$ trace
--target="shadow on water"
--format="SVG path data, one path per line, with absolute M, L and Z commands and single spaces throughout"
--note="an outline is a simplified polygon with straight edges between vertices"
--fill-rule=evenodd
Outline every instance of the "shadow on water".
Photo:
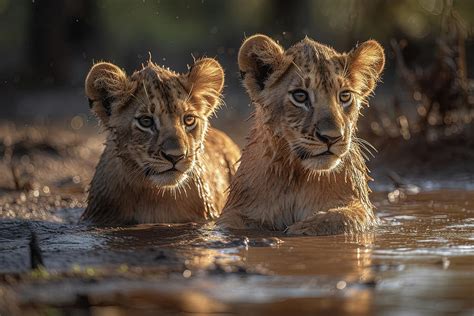
M 392 315 L 464 313 L 469 316 L 474 310 L 474 191 L 444 191 L 421 192 L 394 203 L 387 200 L 386 194 L 374 193 L 373 199 L 383 223 L 375 232 L 353 236 L 296 237 L 247 231 L 243 237 L 219 231 L 211 225 L 141 225 L 124 228 L 97 228 L 48 222 L 2 221 L 0 233 L 0 265 L 3 281 L 0 302 L 12 312 L 31 313 L 52 309 L 65 313 L 87 311 L 94 315 L 155 312 L 179 313 L 184 312 L 214 313 L 277 314 L 320 312 L 335 315 L 362 315 L 383 313 Z M 44 267 L 31 272 L 31 237 L 34 233 Z

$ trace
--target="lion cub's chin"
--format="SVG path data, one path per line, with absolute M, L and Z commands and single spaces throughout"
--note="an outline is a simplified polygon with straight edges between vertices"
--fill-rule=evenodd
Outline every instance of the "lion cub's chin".
M 341 159 L 335 155 L 323 155 L 325 156 L 320 156 L 306 159 L 302 161 L 302 165 L 305 169 L 309 171 L 324 172 L 330 171 L 336 168 L 341 163 Z
M 180 171 L 170 171 L 157 175 L 152 175 L 147 178 L 152 182 L 154 186 L 162 188 L 174 188 L 178 187 L 184 183 L 188 178 L 188 177 L 187 173 L 184 173 Z

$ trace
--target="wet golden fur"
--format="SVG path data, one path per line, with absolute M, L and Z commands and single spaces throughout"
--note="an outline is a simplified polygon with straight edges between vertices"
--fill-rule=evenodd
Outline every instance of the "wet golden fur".
M 255 35 L 245 41 L 240 50 L 238 59 L 244 85 L 255 106 L 254 124 L 241 157 L 241 164 L 231 184 L 229 199 L 217 224 L 232 229 L 259 228 L 283 231 L 292 234 L 322 235 L 360 232 L 372 228 L 377 222 L 369 196 L 368 177 L 362 149 L 366 149 L 364 141 L 356 137 L 356 125 L 360 110 L 375 87 L 384 66 L 384 52 L 376 41 L 367 41 L 347 53 L 339 53 L 329 47 L 307 38 L 286 50 L 265 35 Z M 351 102 L 341 103 L 341 93 L 350 91 Z M 304 103 L 295 102 L 295 93 L 303 89 Z
M 217 217 L 224 205 L 231 176 L 235 173 L 237 159 L 240 155 L 238 147 L 223 133 L 208 126 L 208 119 L 219 104 L 224 81 L 224 73 L 218 62 L 213 59 L 205 58 L 195 62 L 187 73 L 179 74 L 159 66 L 150 61 L 143 69 L 128 76 L 118 66 L 103 62 L 93 66 L 86 79 L 85 88 L 92 109 L 108 134 L 105 149 L 98 165 L 89 191 L 88 205 L 81 219 L 101 225 L 118 225 L 136 223 L 171 223 L 209 220 Z

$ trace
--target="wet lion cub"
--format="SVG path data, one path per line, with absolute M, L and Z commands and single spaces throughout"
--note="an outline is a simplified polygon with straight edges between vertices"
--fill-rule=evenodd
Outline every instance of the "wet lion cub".
M 356 137 L 356 125 L 361 107 L 375 87 L 384 66 L 384 51 L 377 42 L 372 40 L 361 44 L 348 53 L 338 53 L 333 49 L 307 38 L 286 50 L 267 36 L 255 35 L 245 41 L 239 51 L 238 61 L 244 84 L 250 97 L 255 105 L 255 121 L 249 137 L 249 141 L 242 153 L 241 164 L 231 185 L 229 198 L 218 223 L 226 228 L 241 229 L 254 227 L 285 231 L 290 234 L 320 235 L 362 232 L 377 224 L 368 195 L 367 172 L 365 162 L 361 154 L 361 140 Z
M 224 82 L 224 73 L 219 63 L 213 59 L 205 58 L 195 62 L 187 73 L 179 74 L 159 66 L 150 61 L 143 69 L 128 76 L 118 67 L 109 63 L 99 63 L 94 65 L 86 78 L 85 89 L 91 108 L 107 131 L 108 135 L 105 147 L 91 184 L 87 208 L 81 218 L 102 225 L 118 225 L 134 223 L 172 223 L 209 220 L 217 217 L 224 205 L 230 180 L 235 171 L 236 162 L 240 155 L 239 150 L 232 140 L 223 133 L 209 127 L 208 119 L 220 102 L 220 95 Z

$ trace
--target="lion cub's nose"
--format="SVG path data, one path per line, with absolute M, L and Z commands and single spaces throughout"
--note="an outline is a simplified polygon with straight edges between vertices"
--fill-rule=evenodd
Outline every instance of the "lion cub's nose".
M 326 143 L 329 147 L 330 146 L 338 142 L 342 137 L 342 133 L 341 133 L 338 131 L 327 131 L 329 132 L 323 131 L 316 131 L 315 133 L 317 138 L 322 142 Z
M 163 151 L 161 151 L 161 154 L 163 157 L 164 158 L 170 162 L 174 165 L 185 157 L 185 155 L 183 154 L 176 155 L 168 154 Z
M 178 139 L 174 137 L 170 137 L 165 140 L 161 145 L 160 151 L 160 155 L 165 159 L 172 163 L 174 165 L 184 158 L 186 156 L 186 152 L 183 145 Z

